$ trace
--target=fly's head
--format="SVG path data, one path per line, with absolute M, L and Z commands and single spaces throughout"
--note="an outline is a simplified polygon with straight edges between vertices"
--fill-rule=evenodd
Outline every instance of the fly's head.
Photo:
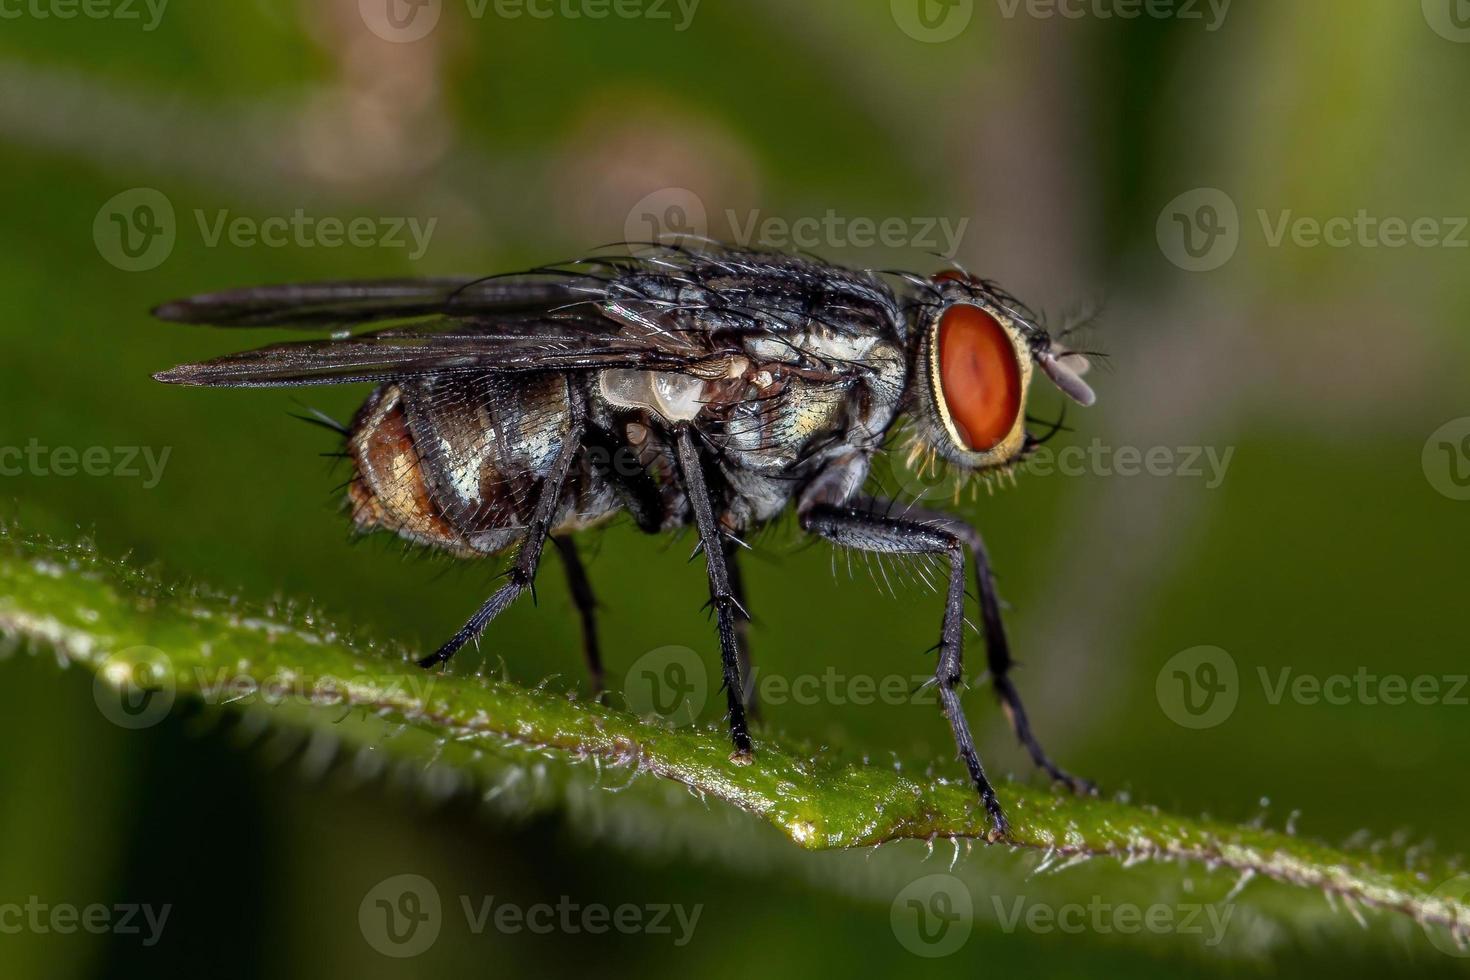
M 943 459 L 964 473 L 995 473 L 1018 462 L 1038 441 L 1026 430 L 1026 405 L 1032 379 L 1038 371 L 1069 397 L 1085 407 L 1094 403 L 1095 395 L 1082 377 L 1088 367 L 1087 358 L 1062 346 L 1038 324 L 1024 306 L 991 284 L 958 272 L 943 272 L 920 289 L 914 309 L 915 346 L 912 376 L 914 400 L 909 413 L 914 435 L 913 459 Z

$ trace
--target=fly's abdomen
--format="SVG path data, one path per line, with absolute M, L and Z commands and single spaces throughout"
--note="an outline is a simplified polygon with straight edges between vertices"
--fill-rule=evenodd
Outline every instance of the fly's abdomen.
M 447 521 L 430 494 L 425 478 L 419 451 L 411 435 L 399 386 L 393 383 L 377 389 L 359 411 L 346 445 L 356 471 L 347 491 L 354 524 L 361 531 L 380 529 L 392 531 L 415 543 L 463 554 L 473 553 L 466 539 Z
M 379 388 L 360 411 L 348 444 L 358 472 L 350 490 L 355 522 L 360 529 L 386 528 L 411 541 L 467 555 L 496 553 L 518 540 L 532 517 L 538 489 L 571 430 L 567 375 L 535 373 L 465 376 L 451 375 L 408 378 Z M 569 487 L 561 519 L 583 525 L 610 513 L 610 496 L 575 480 Z

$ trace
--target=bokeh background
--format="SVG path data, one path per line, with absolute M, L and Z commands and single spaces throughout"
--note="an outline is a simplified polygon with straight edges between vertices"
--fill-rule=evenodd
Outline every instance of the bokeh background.
M 989 537 L 1032 716 L 1054 754 L 1110 791 L 1184 812 L 1283 826 L 1333 842 L 1372 838 L 1453 853 L 1469 848 L 1465 704 L 1323 703 L 1270 698 L 1260 675 L 1463 676 L 1467 532 L 1470 206 L 1470 7 L 1461 0 L 1306 0 L 1164 5 L 1159 17 L 1107 0 L 1052 6 L 1023 0 L 633 3 L 599 19 L 593 0 L 532 6 L 392 2 L 273 0 L 77 8 L 31 0 L 7 6 L 0 24 L 0 296 L 0 445 L 168 450 L 162 477 L 63 475 L 29 464 L 0 478 L 5 518 L 259 599 L 308 595 L 341 621 L 430 648 L 479 603 L 496 569 L 407 555 L 396 542 L 347 535 L 332 436 L 289 417 L 307 405 L 346 418 L 365 391 L 227 392 L 168 390 L 150 372 L 240 347 L 243 337 L 151 323 L 149 306 L 181 294 L 258 282 L 383 275 L 490 273 L 571 256 L 655 228 L 804 246 L 838 261 L 932 272 L 956 258 L 1061 320 L 1096 311 L 1083 345 L 1108 354 L 1092 377 L 1101 400 L 1053 444 L 1233 452 L 1222 480 L 1181 472 L 1126 476 L 1106 464 L 1019 481 L 961 505 Z M 936 961 L 913 956 L 890 929 L 890 899 L 909 876 L 944 869 L 905 850 L 879 883 L 718 819 L 670 850 L 656 816 L 629 811 L 615 833 L 556 807 L 518 820 L 376 782 L 347 788 L 302 770 L 288 742 L 184 713 L 144 732 L 118 729 L 97 711 L 86 675 L 27 655 L 0 662 L 0 901 L 172 903 L 162 941 L 148 949 L 127 935 L 0 934 L 4 976 L 392 976 L 592 971 L 605 976 L 979 975 L 1455 974 L 1465 967 L 1411 930 L 1364 949 L 1282 931 L 1249 955 L 1217 956 L 1194 940 L 1002 931 L 988 915 L 958 953 Z M 756 661 L 773 675 L 924 673 L 939 611 L 937 597 L 909 588 L 893 598 L 780 531 L 747 563 Z M 358 930 L 358 901 L 377 881 L 402 872 L 426 875 L 447 898 L 703 905 L 691 943 L 644 935 L 475 935 L 460 922 L 417 959 L 382 957 Z M 616 526 L 583 543 L 599 591 L 612 686 L 644 652 L 675 643 L 713 656 L 700 572 L 684 563 L 687 547 Z M 857 754 L 953 768 L 948 733 L 933 706 L 818 702 L 770 709 L 772 729 Z M 577 625 L 558 571 L 548 565 L 536 609 L 526 602 L 497 621 L 482 654 L 456 666 L 573 688 L 582 683 Z M 425 247 L 213 239 L 220 216 L 256 223 L 298 213 L 317 219 L 434 222 Z M 1238 669 L 1237 707 L 1210 728 L 1177 725 L 1155 681 L 1178 653 L 1218 646 Z M 982 685 L 966 701 L 991 769 L 1027 778 L 1031 771 Z M 967 856 L 973 880 L 1011 873 L 1004 855 Z M 1327 241 L 1310 229 L 1337 217 L 1352 220 Z

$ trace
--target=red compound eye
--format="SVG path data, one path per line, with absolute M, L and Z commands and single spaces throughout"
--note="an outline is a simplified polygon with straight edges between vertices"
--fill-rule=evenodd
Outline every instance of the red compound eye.
M 1000 444 L 1012 430 L 1021 411 L 1022 401 L 1022 372 L 1016 349 L 1004 327 L 985 310 L 970 304 L 955 304 L 941 316 L 937 340 L 941 396 L 966 449 L 975 452 L 986 452 Z

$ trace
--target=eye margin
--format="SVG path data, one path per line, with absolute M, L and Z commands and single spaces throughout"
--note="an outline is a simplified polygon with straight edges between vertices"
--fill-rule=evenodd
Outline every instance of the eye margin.
M 933 317 L 925 336 L 927 381 L 933 407 L 947 440 L 946 455 L 973 469 L 1002 466 L 1015 460 L 1026 446 L 1025 409 L 1034 367 L 1030 340 L 1008 315 L 985 305 L 978 297 L 968 297 L 950 302 Z M 956 308 L 962 306 L 977 309 L 996 325 L 1009 341 L 1019 375 L 1019 387 L 1015 414 L 1009 429 L 1001 439 L 983 451 L 972 449 L 961 430 L 944 392 L 940 345 L 941 333 L 946 317 Z

